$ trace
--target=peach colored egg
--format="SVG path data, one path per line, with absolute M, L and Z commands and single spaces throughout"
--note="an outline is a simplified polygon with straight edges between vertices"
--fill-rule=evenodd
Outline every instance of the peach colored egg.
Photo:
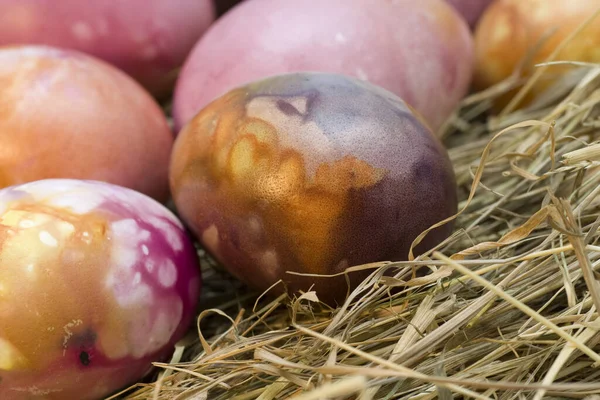
M 472 72 L 472 37 L 468 26 L 456 11 L 443 0 L 408 0 L 386 1 L 358 0 L 246 0 L 231 10 L 216 22 L 199 41 L 184 64 L 174 95 L 174 114 L 177 131 L 209 102 L 233 88 L 251 81 L 282 73 L 318 71 L 343 74 L 371 82 L 396 94 L 421 113 L 435 131 L 448 118 L 468 89 Z
M 215 13 L 212 0 L 95 0 L 91 1 L 71 0 L 0 0 L 0 45 L 31 44 L 40 44 L 77 50 L 96 56 L 120 68 L 140 82 L 155 95 L 163 95 L 172 89 L 177 70 L 195 43 L 215 19 Z
M 168 165 L 173 136 L 161 109 L 147 92 L 136 82 L 113 66 L 81 53 L 40 46 L 26 46 L 0 49 L 0 176 L 0 188 L 47 178 L 71 178 L 101 180 L 131 188 L 160 200 L 168 198 Z
M 0 189 L 0 399 L 12 400 L 99 400 L 141 379 L 152 367 L 152 362 L 165 361 L 173 353 L 175 344 L 189 329 L 195 312 L 201 281 L 198 259 L 193 244 L 179 220 L 165 207 L 144 195 L 126 188 L 101 182 L 60 179 L 50 179 Z
M 588 18 L 600 8 L 600 0 L 579 0 L 575 1 L 561 0 L 552 1 L 542 0 L 496 0 L 484 14 L 475 33 L 475 51 L 476 65 L 474 83 L 478 89 L 484 89 L 501 81 L 508 77 L 525 61 L 521 73 L 524 78 L 531 76 L 535 65 L 545 61 L 557 47 L 564 40 Z M 569 45 L 560 51 L 554 61 L 580 61 L 596 63 L 600 62 L 600 16 L 574 38 Z M 548 68 L 531 92 L 520 105 L 525 105 L 568 71 L 572 71 L 574 67 L 562 65 Z M 506 103 L 509 99 L 502 99 L 501 103 Z
M 323 301 L 341 301 L 347 289 L 344 278 L 328 279 L 290 275 L 287 271 L 324 275 L 343 272 L 347 267 L 369 262 L 406 258 L 412 241 L 424 230 L 456 212 L 457 202 L 454 174 L 446 150 L 410 107 L 392 93 L 360 80 L 336 74 L 314 73 L 296 73 L 267 78 L 230 91 L 204 108 L 179 134 L 173 151 L 170 176 L 173 197 L 180 216 L 187 223 L 206 249 L 236 276 L 257 289 L 264 290 L 282 279 L 292 294 L 313 288 Z M 449 224 L 427 236 L 420 249 L 428 249 L 448 235 L 453 227 Z M 364 275 L 352 275 L 357 280 Z
M 493 0 L 445 0 L 449 3 L 454 6 L 457 10 L 465 19 L 471 27 L 475 27 L 480 17 L 487 7 L 491 4 Z

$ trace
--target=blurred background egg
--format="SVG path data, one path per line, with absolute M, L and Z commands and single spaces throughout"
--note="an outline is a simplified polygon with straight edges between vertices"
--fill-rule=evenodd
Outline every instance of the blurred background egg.
M 26 182 L 49 178 L 72 178 L 100 180 L 132 188 L 162 201 L 168 197 L 168 165 L 173 136 L 162 111 L 150 95 L 137 83 L 119 70 L 106 63 L 81 53 L 40 46 L 24 46 L 0 49 L 0 171 L 0 188 Z
M 533 74 L 536 64 L 544 62 L 565 39 L 587 19 L 600 9 L 600 0 L 495 0 L 482 17 L 475 33 L 475 51 L 476 65 L 474 83 L 477 89 L 482 90 L 507 78 L 518 68 L 524 80 Z M 558 54 L 554 61 L 579 61 L 596 63 L 600 62 L 600 16 L 598 16 L 565 47 Z M 574 71 L 574 66 L 556 65 L 548 68 L 520 105 L 528 105 L 534 97 L 542 92 L 570 71 Z M 505 104 L 514 92 L 499 102 Z
M 491 4 L 493 0 L 445 0 L 449 3 L 454 6 L 457 10 L 463 17 L 471 27 L 475 27 L 480 17 L 487 7 Z
M 37 181 L 0 190 L 0 399 L 31 400 L 100 399 L 142 378 L 151 369 L 151 362 L 164 360 L 172 354 L 175 342 L 185 334 L 194 316 L 201 282 L 196 252 L 181 223 L 170 211 L 150 198 L 129 189 L 100 182 L 58 179 Z
M 289 275 L 287 271 L 318 274 L 338 273 L 351 266 L 374 261 L 406 258 L 413 239 L 422 231 L 456 212 L 457 202 L 453 170 L 446 151 L 434 135 L 405 103 L 393 94 L 366 82 L 340 75 L 320 73 L 295 73 L 266 78 L 232 90 L 203 109 L 182 131 L 176 140 L 172 158 L 170 178 L 174 200 L 182 220 L 189 225 L 206 249 L 238 278 L 263 291 L 282 278 L 292 292 L 314 288 L 322 301 L 341 300 L 347 289 L 344 279 L 322 279 Z M 446 225 L 427 236 L 421 249 L 427 249 L 447 236 L 453 227 Z
M 468 26 L 452 6 L 441 0 L 399 0 L 395 1 L 349 0 L 245 0 L 215 22 L 194 48 L 185 63 L 175 89 L 173 109 L 177 131 L 213 99 L 240 85 L 276 74 L 292 72 L 327 72 L 344 74 L 368 81 L 395 93 L 421 113 L 435 131 L 447 119 L 469 88 L 472 71 L 472 37 Z
M 120 68 L 140 82 L 155 95 L 164 96 L 173 86 L 176 72 L 195 43 L 216 17 L 212 0 L 128 0 L 124 1 L 106 0 L 83 1 L 79 0 L 0 0 L 0 46 L 20 44 L 41 44 L 78 50 L 98 57 Z

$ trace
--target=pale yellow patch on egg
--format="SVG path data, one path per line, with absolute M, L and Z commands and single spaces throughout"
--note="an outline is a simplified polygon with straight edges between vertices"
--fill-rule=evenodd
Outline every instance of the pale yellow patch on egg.
M 499 20 L 497 24 L 495 25 L 489 40 L 490 43 L 498 43 L 502 42 L 506 40 L 510 37 L 512 31 L 510 21 L 506 17 Z
M 15 347 L 5 339 L 0 338 L 0 370 L 10 371 L 11 370 L 19 369 L 25 366 L 27 363 L 25 359 L 21 354 L 16 347 Z
M 254 146 L 251 137 L 244 137 L 237 142 L 232 148 L 229 163 L 230 169 L 235 178 L 240 179 L 244 178 L 253 172 L 255 164 Z
M 213 224 L 202 233 L 202 241 L 209 250 L 214 253 L 218 252 L 219 244 L 219 232 L 217 227 Z

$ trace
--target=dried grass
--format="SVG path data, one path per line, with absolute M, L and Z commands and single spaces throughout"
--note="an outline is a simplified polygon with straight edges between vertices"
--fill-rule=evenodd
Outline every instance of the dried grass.
M 156 363 L 160 372 L 154 381 L 138 385 L 121 395 L 128 400 L 168 400 L 377 399 L 532 399 L 599 398 L 600 390 L 600 282 L 600 168 L 600 66 L 573 63 L 574 71 L 529 108 L 486 119 L 484 115 L 493 100 L 517 82 L 515 78 L 465 99 L 458 113 L 443 130 L 455 166 L 461 199 L 455 234 L 436 249 L 409 262 L 387 262 L 358 267 L 372 269 L 371 275 L 353 292 L 345 304 L 335 310 L 319 303 L 313 292 L 293 300 L 283 295 L 275 299 L 249 291 L 203 257 L 206 280 L 197 330 L 180 343 L 170 363 Z M 428 276 L 415 276 L 415 267 L 430 269 Z

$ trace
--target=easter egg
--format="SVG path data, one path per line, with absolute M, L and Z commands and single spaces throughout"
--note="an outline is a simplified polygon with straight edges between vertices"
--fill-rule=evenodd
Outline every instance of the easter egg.
M 245 0 L 214 23 L 196 45 L 185 62 L 176 85 L 173 102 L 174 123 L 177 131 L 201 109 L 217 97 L 238 86 L 276 74 L 296 72 L 325 72 L 343 74 L 364 80 L 393 92 L 421 113 L 435 131 L 449 117 L 468 90 L 472 73 L 472 37 L 469 27 L 453 7 L 441 0 L 412 0 L 380 1 L 374 4 L 372 0 Z
M 445 0 L 449 3 L 456 8 L 456 9 L 465 19 L 471 27 L 475 27 L 480 17 L 487 7 L 491 4 L 493 0 Z
M 600 0 L 579 0 L 575 1 L 559 0 L 554 1 L 538 0 L 496 0 L 485 12 L 475 32 L 475 54 L 476 62 L 474 84 L 479 90 L 492 86 L 507 78 L 517 71 L 525 79 L 533 74 L 536 69 L 535 65 L 546 61 L 559 45 L 600 8 Z M 554 59 L 556 61 L 575 61 L 596 63 L 600 61 L 600 15 L 574 37 L 567 46 L 563 47 Z M 526 106 L 535 98 L 568 73 L 574 71 L 576 67 L 562 64 L 550 66 L 537 81 L 519 106 Z M 514 93 L 499 101 L 499 105 L 505 105 Z
M 0 49 L 0 172 L 0 188 L 37 180 L 55 178 L 89 179 L 103 181 L 131 188 L 162 201 L 168 198 L 168 166 L 170 153 L 174 138 L 160 107 L 140 85 L 119 70 L 99 60 L 81 53 L 42 46 L 24 46 Z
M 102 182 L 57 179 L 37 181 L 0 190 L 0 398 L 14 400 L 88 400 L 100 399 L 142 378 L 151 369 L 151 362 L 163 360 L 173 352 L 175 342 L 183 336 L 193 318 L 201 281 L 196 253 L 180 221 L 163 206 L 146 196 L 132 190 Z
M 173 197 L 180 216 L 210 253 L 238 278 L 257 289 L 263 290 L 282 280 L 291 294 L 313 288 L 322 301 L 340 301 L 347 289 L 344 278 L 332 279 L 293 275 L 288 272 L 319 275 L 340 273 L 350 266 L 382 260 L 399 260 L 407 257 L 411 243 L 421 232 L 456 212 L 457 202 L 454 173 L 446 151 L 418 114 L 392 93 L 363 81 L 341 75 L 322 73 L 293 73 L 266 78 L 232 90 L 207 106 L 184 128 L 176 140 L 172 156 L 170 179 Z M 427 236 L 419 249 L 427 249 L 447 236 L 452 225 L 445 225 Z
M 86 1 L 74 0 L 51 1 L 45 0 L 0 0 L 0 46 L 34 44 L 73 49 L 95 56 L 114 65 L 136 79 L 155 95 L 162 96 L 172 89 L 178 69 L 195 43 L 216 18 L 212 0 L 129 0 L 125 1 L 103 0 Z

